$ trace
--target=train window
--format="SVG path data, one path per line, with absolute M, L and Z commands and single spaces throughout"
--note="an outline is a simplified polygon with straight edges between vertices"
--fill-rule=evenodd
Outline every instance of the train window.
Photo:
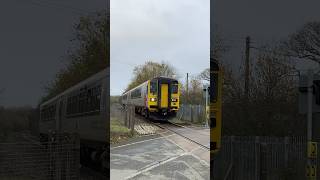
M 100 107 L 101 95 L 101 86 L 99 86 L 101 85 L 97 86 L 95 97 L 94 109 L 92 110 L 96 111 L 100 111 Z
M 178 84 L 172 84 L 171 87 L 171 91 L 173 94 L 177 94 L 178 92 Z
M 138 89 L 133 90 L 131 94 L 131 98 L 133 99 L 136 98 L 140 98 L 141 96 L 141 88 L 136 88 Z
M 79 95 L 75 95 L 68 97 L 67 101 L 67 116 L 70 117 L 77 116 L 81 116 L 95 114 L 100 111 L 101 90 L 101 85 L 100 85 L 89 88 L 84 88 L 79 91 L 81 92 L 77 94 Z
M 93 89 L 91 88 L 92 89 L 88 89 L 87 94 L 87 111 L 91 111 L 92 110 L 93 98 L 92 99 L 93 95 Z
M 150 93 L 155 94 L 157 93 L 157 82 L 158 81 L 154 80 L 150 82 Z
M 124 100 L 127 100 L 127 94 L 126 94 L 122 96 L 123 101 Z
M 82 113 L 83 111 L 83 107 L 84 103 L 83 96 L 84 98 L 83 92 L 80 92 L 79 97 L 78 106 L 79 104 L 79 113 Z
M 56 105 L 49 105 L 51 106 L 44 107 L 41 111 L 41 120 L 44 121 L 50 121 L 55 120 Z
M 73 105 L 73 110 L 72 114 L 80 113 L 79 112 L 79 105 L 78 100 L 79 102 L 79 97 L 80 96 L 77 95 L 73 96 L 73 103 L 72 107 Z

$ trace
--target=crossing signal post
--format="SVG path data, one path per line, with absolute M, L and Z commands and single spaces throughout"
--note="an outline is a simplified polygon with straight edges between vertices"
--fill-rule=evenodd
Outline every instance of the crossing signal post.
M 318 112 L 320 112 L 320 77 L 313 72 L 312 70 L 308 70 L 308 74 L 303 76 L 299 76 L 299 93 L 300 91 L 299 100 L 299 112 L 303 114 L 307 114 L 307 153 L 306 151 L 307 158 L 306 175 L 307 179 L 312 180 L 316 180 L 317 176 L 317 162 L 316 164 L 317 156 L 317 142 L 313 142 L 313 132 L 312 134 L 313 126 L 313 113 Z
M 222 114 L 221 110 L 222 104 L 222 71 L 217 61 L 211 60 L 210 63 L 210 86 L 209 90 L 210 102 L 210 132 L 211 136 L 210 139 L 210 146 L 211 154 L 215 154 L 219 150 L 221 143 L 221 125 Z
M 208 85 L 204 85 L 203 88 L 204 93 L 205 105 L 205 113 L 206 127 L 208 127 L 210 116 L 210 112 L 209 97 L 210 99 L 209 91 L 210 87 Z

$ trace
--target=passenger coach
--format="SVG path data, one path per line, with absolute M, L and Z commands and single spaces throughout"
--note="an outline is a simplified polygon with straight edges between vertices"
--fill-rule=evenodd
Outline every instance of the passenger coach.
M 121 100 L 123 106 L 132 105 L 135 107 L 135 112 L 143 115 L 148 118 L 150 115 L 162 118 L 167 118 L 174 117 L 179 109 L 179 105 L 180 101 L 179 99 L 180 93 L 180 86 L 179 82 L 175 79 L 170 78 L 166 77 L 156 77 L 141 84 L 136 87 L 129 90 L 122 95 Z
M 109 106 L 107 106 L 107 102 L 109 102 L 109 69 L 105 69 L 72 87 L 60 94 L 45 102 L 40 105 L 40 121 L 39 125 L 40 133 L 40 137 L 42 141 L 47 141 L 49 134 L 70 134 L 74 133 L 78 134 L 80 138 L 81 154 L 82 157 L 88 157 L 92 160 L 102 164 L 106 167 L 106 162 L 102 162 L 103 157 L 107 152 L 107 143 L 110 135 L 107 132 L 109 121 Z

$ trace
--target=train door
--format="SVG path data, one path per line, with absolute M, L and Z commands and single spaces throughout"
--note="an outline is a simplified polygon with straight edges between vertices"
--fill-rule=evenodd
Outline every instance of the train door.
M 168 108 L 168 93 L 169 95 L 168 91 L 169 90 L 168 88 L 168 84 L 161 84 L 161 108 Z

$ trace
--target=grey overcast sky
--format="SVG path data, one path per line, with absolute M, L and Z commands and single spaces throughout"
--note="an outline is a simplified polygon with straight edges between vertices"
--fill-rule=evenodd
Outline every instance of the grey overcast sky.
M 209 67 L 210 27 L 210 0 L 121 0 L 111 0 L 110 5 L 110 24 L 111 72 L 110 90 L 111 95 L 120 95 L 133 77 L 133 70 L 134 66 L 143 64 L 148 60 L 168 62 L 176 68 L 181 78 L 181 82 L 185 80 L 186 73 L 193 75 L 199 74 L 200 72 Z
M 218 29 L 213 29 L 223 34 L 227 44 L 232 48 L 225 57 L 228 63 L 233 63 L 234 67 L 238 67 L 244 51 L 245 41 L 245 36 L 250 35 L 253 42 L 252 46 L 258 46 L 264 43 L 270 43 L 276 40 L 285 39 L 289 34 L 293 33 L 305 23 L 309 21 L 320 21 L 320 13 L 319 9 L 320 5 L 320 1 L 316 0 L 310 0 L 306 1 L 298 0 L 222 0 L 214 0 L 213 9 L 213 17 L 212 22 L 218 25 Z M 255 53 L 253 49 L 251 53 Z
M 0 33 L 0 88 L 4 88 L 5 92 L 0 95 L 0 105 L 7 106 L 22 106 L 27 105 L 36 106 L 41 96 L 44 94 L 43 85 L 54 78 L 55 73 L 62 67 L 62 60 L 71 44 L 69 41 L 73 36 L 73 31 L 72 26 L 77 22 L 79 17 L 95 11 L 105 9 L 106 7 L 106 0 L 58 0 L 54 1 L 46 0 L 5 0 L 1 2 L 0 11 L 0 20 L 1 24 Z

